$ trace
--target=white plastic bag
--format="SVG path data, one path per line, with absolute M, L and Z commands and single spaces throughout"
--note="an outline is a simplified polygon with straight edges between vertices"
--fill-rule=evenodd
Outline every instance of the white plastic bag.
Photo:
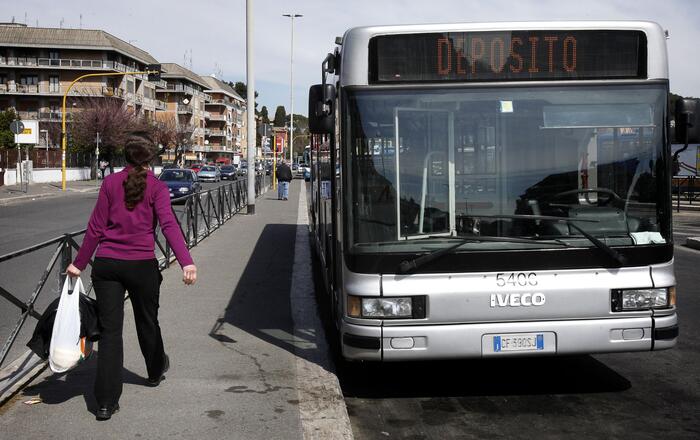
M 75 283 L 71 292 L 71 277 L 67 276 L 64 283 L 52 331 L 49 352 L 49 366 L 54 373 L 62 373 L 71 369 L 88 356 L 91 348 L 86 339 L 80 337 L 81 321 L 79 306 L 80 300 L 80 294 L 85 292 L 80 277 L 75 279 Z

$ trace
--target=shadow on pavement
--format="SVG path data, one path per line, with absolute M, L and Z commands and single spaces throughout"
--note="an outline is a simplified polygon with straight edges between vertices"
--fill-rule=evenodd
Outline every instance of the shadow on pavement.
M 290 299 L 296 235 L 298 226 L 294 224 L 269 224 L 264 227 L 230 300 L 223 317 L 218 320 L 210 333 L 211 337 L 222 343 L 237 343 L 231 337 L 223 334 L 222 324 L 229 324 L 273 345 L 313 362 L 310 350 L 317 350 L 314 343 L 301 334 L 295 336 Z
M 94 396 L 93 389 L 97 365 L 97 350 L 87 361 L 65 374 L 54 374 L 35 384 L 24 389 L 21 394 L 26 397 L 40 396 L 43 403 L 49 405 L 60 404 L 79 396 L 83 397 L 88 411 L 94 414 L 97 410 L 97 403 Z M 147 386 L 146 379 L 125 368 L 123 372 L 123 380 L 124 384 L 130 384 Z

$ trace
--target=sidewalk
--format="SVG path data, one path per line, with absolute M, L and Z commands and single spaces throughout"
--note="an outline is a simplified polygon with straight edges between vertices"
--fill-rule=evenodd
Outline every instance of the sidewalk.
M 290 187 L 290 201 L 277 201 L 273 190 L 256 200 L 256 216 L 237 215 L 192 251 L 200 273 L 196 287 L 185 287 L 181 281 L 181 270 L 176 266 L 165 271 L 161 292 L 160 321 L 172 368 L 158 388 L 145 387 L 145 367 L 137 344 L 130 304 L 126 305 L 124 333 L 125 351 L 124 391 L 120 401 L 121 411 L 106 422 L 95 422 L 93 414 L 97 407 L 91 391 L 95 372 L 95 357 L 62 378 L 45 371 L 20 395 L 0 409 L 2 438 L 104 438 L 300 439 L 305 438 L 352 438 L 347 414 L 337 381 L 327 356 L 323 331 L 316 315 L 314 300 L 304 194 L 299 193 L 304 182 L 297 181 Z M 22 403 L 33 396 L 41 396 L 43 403 L 30 406 Z
M 67 182 L 66 192 L 63 192 L 61 188 L 61 182 L 41 183 L 30 184 L 27 193 L 24 192 L 24 186 L 20 187 L 16 185 L 0 186 L 0 206 L 22 201 L 33 200 L 39 198 L 63 196 L 78 193 L 98 191 L 102 181 L 89 180 L 91 181 L 75 181 Z

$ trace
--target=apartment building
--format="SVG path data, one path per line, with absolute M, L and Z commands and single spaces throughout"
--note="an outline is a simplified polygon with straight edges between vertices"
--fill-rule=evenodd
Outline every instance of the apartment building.
M 206 103 L 211 102 L 211 97 L 206 91 L 211 86 L 198 75 L 186 68 L 175 63 L 163 63 L 161 77 L 166 83 L 164 88 L 156 90 L 158 99 L 165 103 L 165 109 L 156 116 L 160 120 L 169 118 L 175 121 L 185 153 L 183 157 L 185 161 L 190 162 L 207 160 L 207 153 L 206 126 L 211 114 L 206 109 Z M 163 160 L 173 159 L 168 157 Z
M 233 156 L 240 154 L 242 122 L 245 106 L 245 100 L 228 84 L 213 76 L 201 76 L 202 80 L 209 84 L 209 89 L 205 90 L 212 98 L 205 106 L 210 115 L 205 128 L 205 142 L 208 148 L 207 155 L 208 160 L 227 163 L 231 161 Z
M 144 71 L 147 64 L 154 64 L 158 61 L 147 52 L 102 30 L 44 28 L 27 26 L 23 24 L 8 23 L 0 25 L 0 109 L 14 108 L 24 120 L 39 120 L 40 130 L 48 130 L 50 125 L 60 122 L 62 97 L 72 81 L 85 73 L 121 73 L 131 71 Z M 150 118 L 154 117 L 156 111 L 165 110 L 165 104 L 157 98 L 157 91 L 165 88 L 165 82 L 149 82 L 146 75 L 129 75 L 83 79 L 73 87 L 69 95 L 67 112 L 80 109 L 84 101 L 72 97 L 86 97 L 122 100 L 128 106 Z M 41 137 L 43 143 L 47 137 Z

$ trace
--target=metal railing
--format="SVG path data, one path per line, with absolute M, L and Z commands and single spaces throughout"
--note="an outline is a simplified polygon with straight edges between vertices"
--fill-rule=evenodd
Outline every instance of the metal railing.
M 0 94 L 32 94 L 63 96 L 67 87 L 43 83 L 41 84 L 24 85 L 22 84 L 0 84 Z M 73 88 L 69 94 L 70 96 L 111 97 L 123 97 L 124 93 L 123 89 L 104 86 L 82 86 Z
M 58 68 L 100 70 L 111 70 L 125 72 L 133 68 L 117 62 L 98 59 L 76 59 L 54 58 L 28 57 L 0 57 L 0 65 L 22 67 L 41 67 Z
M 240 180 L 205 191 L 201 191 L 181 198 L 174 199 L 173 203 L 183 203 L 183 209 L 172 208 L 189 249 L 195 247 L 231 218 L 247 206 L 247 188 L 244 180 Z M 62 285 L 65 278 L 65 271 L 73 258 L 73 250 L 79 250 L 77 239 L 87 231 L 83 229 L 1 256 L 0 264 L 50 248 L 55 247 L 46 267 L 38 279 L 27 301 L 21 301 L 20 296 L 12 293 L 0 285 L 0 296 L 20 310 L 20 316 L 4 343 L 0 352 L 0 367 L 2 367 L 28 318 L 39 319 L 41 315 L 34 307 L 55 269 L 59 264 L 58 285 Z M 160 270 L 167 268 L 176 259 L 160 228 L 155 229 L 156 254 Z M 260 196 L 270 188 L 271 180 L 269 176 L 256 175 L 256 197 Z M 89 296 L 92 291 L 92 282 L 86 283 L 86 292 Z M 9 280 L 3 279 L 3 284 Z M 92 267 L 92 260 L 88 263 Z
M 686 176 L 674 176 L 672 179 L 672 190 L 676 205 L 676 211 L 680 213 L 681 207 L 681 202 L 684 201 L 691 205 L 700 198 L 700 177 L 693 175 Z

